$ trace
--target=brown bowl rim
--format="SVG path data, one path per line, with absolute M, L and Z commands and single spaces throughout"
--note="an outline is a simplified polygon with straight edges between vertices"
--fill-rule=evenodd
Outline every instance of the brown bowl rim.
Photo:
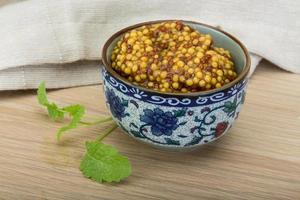
M 126 84 L 132 87 L 140 89 L 140 90 L 152 93 L 156 93 L 161 95 L 174 96 L 198 96 L 207 95 L 226 90 L 242 80 L 248 75 L 250 68 L 251 62 L 249 53 L 245 46 L 236 38 L 232 35 L 216 27 L 206 24 L 198 22 L 187 20 L 183 20 L 169 19 L 167 20 L 156 20 L 143 22 L 132 25 L 124 28 L 118 31 L 111 36 L 105 43 L 102 50 L 102 61 L 107 71 L 114 77 L 120 80 Z M 163 92 L 136 85 L 132 83 L 117 73 L 108 62 L 106 54 L 108 48 L 113 41 L 119 36 L 135 28 L 140 27 L 146 25 L 164 22 L 168 21 L 180 21 L 184 23 L 188 23 L 201 25 L 219 32 L 223 33 L 234 41 L 241 47 L 246 58 L 246 62 L 245 66 L 242 71 L 235 80 L 225 85 L 220 88 L 217 88 L 205 91 L 193 92 L 186 93 L 174 92 L 175 93 L 167 92 Z

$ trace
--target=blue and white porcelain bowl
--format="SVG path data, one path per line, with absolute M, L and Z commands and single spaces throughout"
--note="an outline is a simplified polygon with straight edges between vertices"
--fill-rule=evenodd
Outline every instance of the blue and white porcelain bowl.
M 129 30 L 146 24 L 163 22 L 161 21 L 153 21 L 135 25 L 121 30 L 110 37 L 104 46 L 102 56 L 104 67 L 102 68 L 103 84 L 107 105 L 112 115 L 115 122 L 129 135 L 139 140 L 152 145 L 173 149 L 193 148 L 213 141 L 226 133 L 232 126 L 239 114 L 245 99 L 247 80 L 247 76 L 250 66 L 250 57 L 244 45 L 231 35 L 214 27 L 200 23 L 189 21 L 182 21 L 185 23 L 205 34 L 210 34 L 213 38 L 215 46 L 222 47 L 230 51 L 232 55 L 238 76 L 235 80 L 220 88 L 207 91 L 188 93 L 164 93 L 135 85 L 119 75 L 111 67 L 110 59 L 112 51 L 117 42 L 123 34 Z

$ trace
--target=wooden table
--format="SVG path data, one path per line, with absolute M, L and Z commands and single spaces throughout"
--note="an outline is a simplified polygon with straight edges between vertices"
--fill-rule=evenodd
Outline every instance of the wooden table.
M 189 199 L 291 199 L 296 200 L 300 198 L 300 76 L 283 71 L 264 61 L 258 68 L 250 82 L 245 105 L 238 121 L 229 134 L 218 141 L 195 151 L 183 153 L 162 151 L 142 144 L 124 134 L 120 129 L 108 137 L 105 142 L 116 146 L 121 152 L 129 157 L 133 167 L 133 174 L 121 184 L 99 184 L 83 177 L 78 168 L 80 160 L 84 153 L 84 143 L 97 137 L 107 126 L 99 126 L 74 130 L 63 137 L 63 141 L 59 143 L 55 142 L 54 134 L 61 124 L 49 121 L 45 114 L 45 110 L 38 105 L 36 101 L 35 91 L 5 92 L 0 92 L 0 199 L 73 199 Z M 90 114 L 107 115 L 108 111 L 105 106 L 101 86 L 89 86 L 48 92 L 49 98 L 63 105 L 73 103 L 85 104 Z

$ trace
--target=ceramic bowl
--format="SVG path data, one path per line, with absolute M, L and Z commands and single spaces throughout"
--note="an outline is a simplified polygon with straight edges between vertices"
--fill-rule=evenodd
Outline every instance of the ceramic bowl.
M 197 30 L 206 34 L 210 34 L 213 38 L 215 46 L 222 47 L 230 51 L 232 55 L 238 76 L 235 80 L 220 88 L 207 91 L 188 93 L 165 93 L 141 87 L 133 84 L 115 72 L 111 66 L 110 59 L 112 51 L 117 42 L 124 33 L 134 28 L 147 24 L 162 22 L 164 20 L 141 23 L 131 26 L 121 30 L 110 37 L 103 47 L 102 57 L 104 66 L 102 70 L 103 83 L 106 101 L 108 107 L 115 122 L 129 135 L 140 141 L 157 146 L 172 149 L 178 149 L 191 148 L 211 142 L 223 135 L 231 128 L 238 116 L 245 99 L 247 80 L 247 76 L 250 66 L 250 60 L 248 52 L 242 43 L 228 33 L 211 26 L 197 22 L 187 21 L 181 21 Z

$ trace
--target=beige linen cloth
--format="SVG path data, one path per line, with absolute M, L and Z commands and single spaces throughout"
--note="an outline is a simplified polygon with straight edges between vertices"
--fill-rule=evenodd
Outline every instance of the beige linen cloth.
M 234 0 L 209 0 L 185 0 L 175 0 L 171 1 L 163 0 L 75 0 L 40 0 L 6 1 L 0 0 L 0 90 L 7 90 L 36 88 L 40 81 L 45 80 L 48 88 L 57 88 L 100 83 L 99 71 L 100 67 L 100 53 L 102 46 L 107 38 L 118 30 L 132 24 L 144 21 L 160 19 L 182 19 L 198 21 L 221 27 L 226 31 L 231 33 L 241 40 L 248 48 L 252 56 L 252 71 L 262 57 L 287 70 L 293 72 L 300 73 L 300 65 L 298 61 L 300 56 L 300 1 L 284 0 L 263 1 L 259 0 L 246 1 Z

